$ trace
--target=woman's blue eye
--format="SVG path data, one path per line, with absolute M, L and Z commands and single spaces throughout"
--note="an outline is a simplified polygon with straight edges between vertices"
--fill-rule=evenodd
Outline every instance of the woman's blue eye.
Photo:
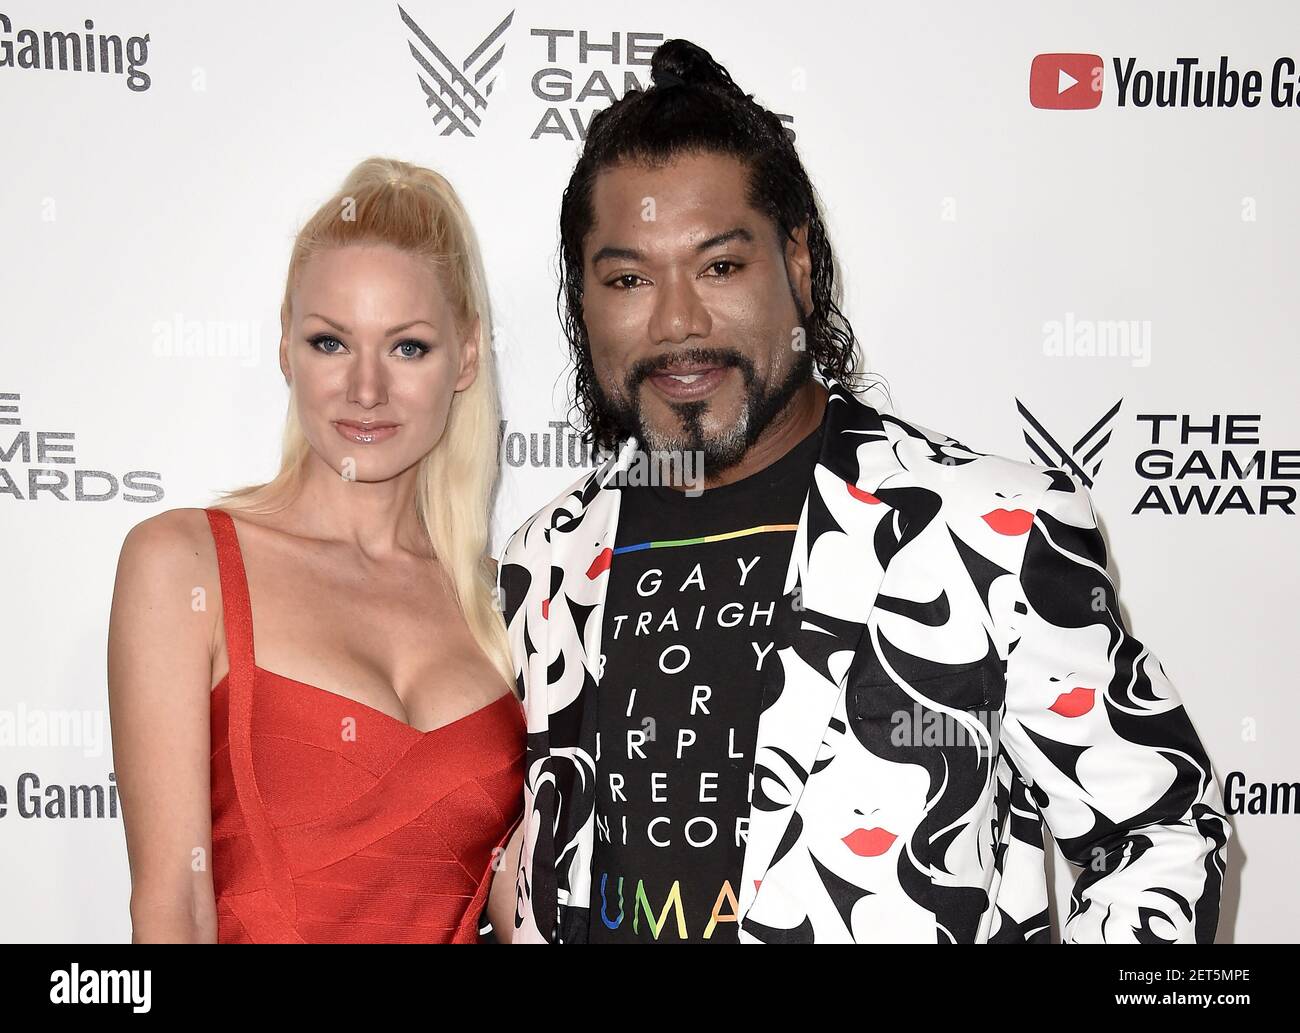
M 318 334 L 308 339 L 308 343 L 323 354 L 338 354 L 340 349 L 344 347 L 337 337 L 327 334 Z M 422 342 L 412 339 L 408 339 L 398 343 L 395 347 L 404 359 L 418 359 L 430 351 L 430 347 Z M 330 347 L 337 344 L 338 348 Z

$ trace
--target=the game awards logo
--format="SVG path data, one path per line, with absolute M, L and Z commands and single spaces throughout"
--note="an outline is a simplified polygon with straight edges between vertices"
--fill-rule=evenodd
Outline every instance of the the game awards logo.
M 440 127 L 442 137 L 458 133 L 472 138 L 481 124 L 480 113 L 485 110 L 495 82 L 495 71 L 504 53 L 505 45 L 501 38 L 512 22 L 513 11 L 476 44 L 459 65 L 450 59 L 399 4 L 398 10 L 412 37 L 408 42 L 411 54 L 418 66 L 417 74 L 435 125 Z
M 1016 399 L 1017 408 L 1024 422 L 1024 438 L 1031 451 L 1045 466 L 1065 469 L 1088 488 L 1092 487 L 1102 463 L 1102 452 L 1111 439 L 1111 425 L 1122 404 L 1120 400 L 1070 447 L 1062 446 L 1020 400 Z

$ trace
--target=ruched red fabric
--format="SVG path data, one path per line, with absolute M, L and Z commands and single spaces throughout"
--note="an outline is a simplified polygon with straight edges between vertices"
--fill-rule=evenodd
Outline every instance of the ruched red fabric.
M 518 699 L 510 690 L 486 706 L 450 723 L 423 733 L 378 709 L 256 666 L 247 578 L 233 518 L 221 510 L 207 509 L 217 549 L 230 669 L 211 694 L 212 875 L 217 906 L 219 942 L 475 942 L 495 862 L 522 812 L 525 719 Z

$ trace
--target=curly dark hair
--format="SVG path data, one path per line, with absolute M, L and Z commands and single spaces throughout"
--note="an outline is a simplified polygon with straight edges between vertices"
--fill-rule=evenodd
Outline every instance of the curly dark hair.
M 708 52 L 685 39 L 670 39 L 658 46 L 651 60 L 651 88 L 631 91 L 592 117 L 582 153 L 561 198 L 559 316 L 573 354 L 573 406 L 581 416 L 582 441 L 606 450 L 615 448 L 618 431 L 601 417 L 594 388 L 595 375 L 584 316 L 584 245 L 593 223 L 592 197 L 595 180 L 600 171 L 625 162 L 659 165 L 687 153 L 722 153 L 739 159 L 748 169 L 747 204 L 770 217 L 783 239 L 792 239 L 794 230 L 807 225 L 807 244 L 811 260 L 812 312 L 802 314 L 812 368 L 855 389 L 857 350 L 853 329 L 837 305 L 834 260 L 814 189 L 780 118 L 745 94 Z

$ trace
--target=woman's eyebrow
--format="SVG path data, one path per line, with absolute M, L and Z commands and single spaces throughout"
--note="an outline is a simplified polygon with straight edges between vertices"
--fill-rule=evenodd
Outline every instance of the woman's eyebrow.
M 350 334 L 351 330 L 339 323 L 319 313 L 308 313 L 304 318 L 317 318 L 329 324 L 341 333 Z M 432 327 L 433 325 L 426 320 L 417 319 L 393 327 L 385 332 L 385 336 L 393 335 L 418 324 L 423 324 Z

